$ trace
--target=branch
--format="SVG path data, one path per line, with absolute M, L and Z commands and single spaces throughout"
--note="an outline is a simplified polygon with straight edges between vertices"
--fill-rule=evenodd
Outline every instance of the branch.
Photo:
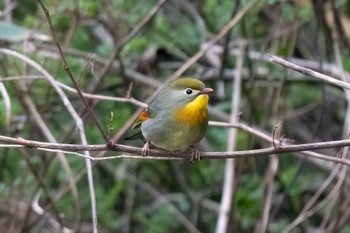
M 63 63 L 63 67 L 67 74 L 73 84 L 73 85 L 81 99 L 88 112 L 94 123 L 99 130 L 105 141 L 108 142 L 108 138 L 106 134 L 97 120 L 88 103 L 84 97 L 81 91 L 79 86 L 76 81 L 69 67 L 64 55 L 63 51 L 61 47 L 52 22 L 51 17 L 49 11 L 45 6 L 42 1 L 43 0 L 38 0 L 39 3 L 45 14 L 51 30 L 54 39 L 57 47 L 59 51 L 60 56 Z
M 303 67 L 290 62 L 279 57 L 273 55 L 269 55 L 271 63 L 272 62 L 274 62 L 281 65 L 299 72 L 305 75 L 311 76 L 318 79 L 322 80 L 328 83 L 332 84 L 336 86 L 350 90 L 350 84 L 347 83 L 331 77 L 320 73 L 308 68 Z
M 228 24 L 226 24 L 216 36 L 202 47 L 202 49 L 200 50 L 185 63 L 167 80 L 169 82 L 173 80 L 174 80 L 181 75 L 190 67 L 202 57 L 208 51 L 226 35 L 239 21 L 251 8 L 257 1 L 258 0 L 253 0 L 248 4 L 231 19 Z
M 132 38 L 136 36 L 139 31 L 154 17 L 162 7 L 168 0 L 159 0 L 158 2 L 149 12 L 138 24 L 134 26 L 131 32 L 120 41 L 116 47 L 114 53 L 98 75 L 88 90 L 90 91 L 88 92 L 93 92 L 96 86 L 100 83 L 102 79 L 108 71 L 124 47 Z
M 225 169 L 224 178 L 220 208 L 215 231 L 217 233 L 226 232 L 228 226 L 230 215 L 231 208 L 235 185 L 235 161 L 232 159 L 228 159 L 225 164 Z M 230 124 L 237 124 L 239 120 L 240 105 L 241 97 L 242 70 L 244 62 L 244 54 L 246 43 L 242 41 L 240 45 L 241 55 L 236 57 L 236 67 L 237 71 L 233 77 L 231 103 Z M 238 130 L 234 128 L 231 128 L 228 133 L 228 137 L 227 148 L 230 151 L 235 151 Z
M 297 152 L 308 151 L 332 148 L 340 148 L 346 146 L 350 146 L 350 139 L 342 140 L 309 143 L 294 145 L 280 145 L 277 147 L 271 147 L 260 149 L 226 152 L 201 152 L 201 159 L 221 159 L 238 158 L 259 157 L 274 154 L 283 154 L 293 152 Z M 41 148 L 72 151 L 116 151 L 129 153 L 133 156 L 137 156 L 142 155 L 142 148 L 124 145 L 115 143 L 110 146 L 105 144 L 95 144 L 91 145 L 75 144 L 53 143 L 42 142 L 40 141 L 28 140 L 21 138 L 16 138 L 0 135 L 0 141 L 11 144 L 9 145 L 3 145 L 0 147 L 18 147 L 18 145 L 29 148 Z M 150 149 L 151 156 L 144 158 L 147 159 L 152 159 L 152 157 L 173 158 L 190 159 L 193 153 L 183 152 L 178 152 L 174 153 L 157 149 Z M 308 154 L 303 154 L 306 156 L 342 164 L 345 165 L 350 166 L 350 160 L 342 158 L 336 157 L 313 153 Z M 87 158 L 96 161 L 100 158 L 91 157 Z M 104 157 L 103 160 L 105 160 L 110 157 Z M 115 156 L 112 158 L 120 158 Z
M 130 94 L 126 95 L 126 97 L 117 97 L 104 95 L 92 94 L 86 92 L 82 92 L 82 93 L 85 98 L 99 100 L 112 101 L 117 102 L 130 103 L 136 106 L 146 108 L 148 105 L 130 96 Z M 31 79 L 35 80 L 36 79 L 41 79 L 45 78 L 43 76 L 35 75 L 28 75 L 26 76 L 17 76 L 2 78 L 1 76 L 0 79 L 0 89 L 2 84 L 1 83 L 11 81 L 26 80 Z M 64 90 L 65 90 L 71 93 L 78 94 L 76 89 L 73 88 L 57 80 L 54 80 L 55 83 Z
M 5 122 L 6 128 L 5 128 L 8 133 L 10 129 L 11 116 L 12 108 L 11 100 L 7 90 L 5 86 L 2 82 L 2 78 L 0 76 L 0 95 L 2 96 L 4 104 L 5 114 Z

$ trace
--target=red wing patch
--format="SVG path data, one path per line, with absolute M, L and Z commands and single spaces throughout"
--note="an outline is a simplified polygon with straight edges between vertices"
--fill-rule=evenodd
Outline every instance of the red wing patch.
M 136 121 L 132 127 L 132 129 L 134 129 L 140 127 L 142 122 L 143 122 L 149 119 L 148 112 L 147 114 L 147 109 L 145 110 L 141 113 L 139 117 Z

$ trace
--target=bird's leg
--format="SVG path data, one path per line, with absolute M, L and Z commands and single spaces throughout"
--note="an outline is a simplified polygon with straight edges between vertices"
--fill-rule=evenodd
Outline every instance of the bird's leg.
M 199 161 L 200 159 L 200 153 L 194 146 L 192 149 L 192 156 L 190 160 L 193 162 Z
M 147 157 L 150 156 L 150 143 L 148 140 L 144 145 L 142 149 L 142 155 L 143 157 Z

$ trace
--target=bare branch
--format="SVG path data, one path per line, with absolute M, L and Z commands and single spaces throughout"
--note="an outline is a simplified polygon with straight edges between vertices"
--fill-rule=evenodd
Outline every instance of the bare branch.
M 228 24 L 226 24 L 216 36 L 211 40 L 205 44 L 206 45 L 194 55 L 185 63 L 174 73 L 173 72 L 172 76 L 166 81 L 169 82 L 175 79 L 180 76 L 190 67 L 202 57 L 208 51 L 234 27 L 240 20 L 251 8 L 257 1 L 258 0 L 253 0 L 248 4 L 231 19 Z
M 45 14 L 51 30 L 54 39 L 57 47 L 59 51 L 60 56 L 63 63 L 63 66 L 74 87 L 77 91 L 81 99 L 94 123 L 99 130 L 106 142 L 108 142 L 108 138 L 106 134 L 97 120 L 88 103 L 84 97 L 81 91 L 79 86 L 76 81 L 69 67 L 64 55 L 63 51 L 61 47 L 52 22 L 51 17 L 49 11 L 45 6 L 41 0 L 38 0 L 39 3 Z
M 234 192 L 235 176 L 235 161 L 232 159 L 228 159 L 225 164 L 225 169 L 223 187 L 219 213 L 215 232 L 217 233 L 226 232 L 229 219 L 232 201 Z M 231 98 L 231 106 L 230 123 L 237 124 L 239 120 L 240 105 L 241 97 L 241 92 L 242 70 L 244 62 L 244 52 L 246 47 L 246 43 L 242 40 L 240 47 L 241 51 L 240 56 L 237 56 L 236 66 L 237 72 L 233 77 L 232 90 L 233 90 Z M 237 129 L 231 128 L 229 132 L 227 144 L 227 151 L 234 151 L 236 146 L 237 133 Z
M 158 2 L 149 12 L 138 24 L 134 26 L 130 33 L 122 39 L 115 49 L 114 53 L 98 75 L 88 90 L 90 91 L 88 92 L 93 92 L 96 86 L 100 83 L 102 79 L 108 71 L 123 48 L 132 38 L 136 36 L 139 31 L 154 17 L 162 7 L 168 0 L 159 0 Z
M 64 105 L 72 117 L 79 131 L 82 144 L 87 144 L 87 142 L 82 120 L 77 113 L 67 97 L 61 88 L 56 84 L 55 80 L 44 68 L 34 61 L 27 57 L 15 51 L 3 48 L 0 48 L 0 52 L 8 55 L 13 56 L 23 61 L 32 67 L 44 76 L 54 89 L 56 91 Z M 69 169 L 68 163 L 63 156 L 59 154 L 58 158 L 67 172 L 68 179 L 74 195 L 77 196 L 77 191 L 74 191 L 75 184 L 72 180 L 72 173 Z M 93 184 L 92 169 L 90 160 L 86 160 L 87 171 L 88 173 L 88 178 L 90 185 Z M 56 142 L 56 140 L 49 130 L 45 130 L 47 136 L 51 142 Z M 92 209 L 96 210 L 94 199 L 92 202 Z M 96 221 L 94 221 L 97 230 L 97 217 L 95 217 Z M 37 114 L 37 119 L 41 119 L 40 114 Z M 91 194 L 91 198 L 95 199 L 94 194 Z M 94 210 L 93 216 L 97 216 Z M 90 152 L 85 151 L 86 155 Z M 43 126 L 46 124 L 42 124 Z M 46 128 L 41 129 L 47 129 Z
M 344 82 L 331 77 L 320 73 L 315 71 L 311 69 L 300 66 L 288 61 L 281 58 L 273 55 L 269 55 L 270 57 L 270 61 L 284 66 L 288 68 L 292 69 L 301 73 L 305 75 L 308 75 L 339 87 L 344 88 L 350 90 L 350 84 Z
M 331 148 L 340 148 L 346 146 L 350 146 L 350 139 L 331 141 L 309 143 L 294 145 L 286 145 L 282 144 L 277 148 L 272 146 L 267 148 L 250 150 L 227 152 L 201 152 L 201 159 L 221 159 L 238 158 L 259 157 L 274 154 L 283 154 L 293 152 L 301 152 L 324 149 Z M 134 155 L 142 155 L 142 148 L 129 146 L 115 143 L 110 148 L 105 144 L 90 145 L 76 144 L 50 143 L 11 137 L 0 135 L 0 141 L 11 144 L 9 147 L 14 147 L 14 145 L 22 145 L 23 147 L 34 148 L 39 148 L 54 149 L 72 151 L 116 151 L 130 153 Z M 156 156 L 166 158 L 175 158 L 190 159 L 192 154 L 190 153 L 174 153 L 162 150 L 155 149 L 151 149 L 151 156 L 149 158 Z M 350 166 L 350 160 L 331 156 L 324 155 L 317 153 L 304 153 L 305 156 L 333 162 L 335 163 L 339 163 Z M 6 147 L 4 144 L 2 147 Z
M 10 129 L 11 115 L 12 110 L 11 105 L 12 107 L 10 97 L 5 86 L 2 81 L 2 79 L 0 76 L 0 93 L 3 98 L 4 102 L 5 110 L 5 120 L 6 130 L 8 133 Z

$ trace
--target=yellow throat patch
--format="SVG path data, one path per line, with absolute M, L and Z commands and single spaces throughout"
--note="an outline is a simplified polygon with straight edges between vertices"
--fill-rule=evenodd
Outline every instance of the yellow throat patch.
M 193 100 L 193 101 L 189 103 L 185 106 L 176 110 L 176 120 L 182 123 L 187 123 L 191 125 L 201 124 L 206 118 L 207 116 L 207 111 L 208 99 L 209 99 L 208 95 L 204 94 L 200 95 Z

